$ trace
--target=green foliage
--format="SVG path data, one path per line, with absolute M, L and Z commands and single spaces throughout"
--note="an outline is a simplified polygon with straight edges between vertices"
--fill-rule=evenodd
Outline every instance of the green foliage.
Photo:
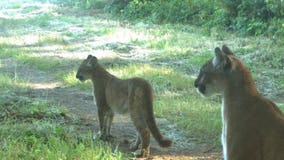
M 283 28 L 284 20 L 284 5 L 283 1 L 272 1 L 258 0 L 254 1 L 246 0 L 207 0 L 203 1 L 193 0 L 155 0 L 157 1 L 149 0 L 133 0 L 127 3 L 119 3 L 119 5 L 112 4 L 108 9 L 110 11 L 116 14 L 120 14 L 124 17 L 131 20 L 144 19 L 151 22 L 158 23 L 188 23 L 211 28 L 212 27 L 216 27 L 219 29 L 225 29 L 237 31 L 244 34 L 256 35 L 265 34 L 273 34 L 273 36 L 284 36 L 284 26 Z
M 283 2 L 279 1 L 272 1 L 258 0 L 254 1 L 246 0 L 240 0 L 236 1 L 230 0 L 224 0 L 224 5 L 226 12 L 226 19 L 227 17 L 229 27 L 235 30 L 238 30 L 244 33 L 255 35 L 259 35 L 266 32 L 268 28 L 272 28 L 277 30 L 279 32 L 275 35 L 284 35 L 284 29 L 282 25 L 284 21 L 280 21 L 284 16 L 283 8 L 284 6 Z M 273 33 L 270 29 L 267 33 Z M 277 20 L 277 23 L 274 21 Z
M 54 0 L 55 2 L 60 3 L 65 5 L 69 5 L 75 7 L 86 9 L 103 9 L 108 2 L 107 0 L 63 0 L 65 1 L 61 0 Z
M 164 23 L 173 22 L 179 22 L 186 23 L 188 22 L 192 23 L 197 24 L 201 21 L 205 20 L 210 14 L 214 12 L 214 6 L 215 0 L 213 1 L 208 0 L 204 1 L 199 1 L 187 0 L 183 1 L 177 0 L 158 0 L 154 1 L 150 0 L 146 0 L 142 1 L 138 0 L 134 0 L 128 3 L 127 3 L 125 7 L 122 11 L 123 15 L 127 18 L 134 20 L 135 19 L 145 18 L 150 21 L 157 23 L 164 22 Z
M 193 24 L 199 26 L 203 26 L 205 29 L 215 27 L 221 30 L 227 29 L 228 30 L 233 30 L 246 35 L 259 35 L 264 34 L 274 36 L 284 36 L 284 5 L 283 1 L 277 0 L 266 1 L 264 0 L 257 0 L 253 1 L 249 0 L 206 0 L 202 1 L 194 0 L 114 0 L 110 1 L 100 0 L 80 0 L 70 1 L 63 2 L 71 5 L 85 9 L 92 9 L 103 8 L 107 11 L 129 20 L 135 21 L 143 19 L 153 23 L 180 23 Z

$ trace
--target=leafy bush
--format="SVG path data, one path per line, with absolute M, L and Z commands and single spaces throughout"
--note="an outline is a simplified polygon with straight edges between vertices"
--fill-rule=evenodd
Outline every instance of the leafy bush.
M 138 19 L 145 18 L 150 21 L 158 23 L 163 22 L 167 23 L 170 22 L 174 23 L 175 22 L 183 22 L 181 23 L 189 22 L 193 22 L 197 19 L 204 20 L 214 12 L 214 6 L 215 0 L 213 1 L 208 0 L 200 2 L 196 0 L 183 0 L 185 1 L 177 0 L 155 0 L 157 1 L 149 0 L 133 0 L 127 3 L 119 3 L 118 7 L 120 12 L 125 17 L 132 20 Z M 109 9 L 112 11 L 116 11 L 116 4 L 113 3 Z
M 284 34 L 283 29 L 284 30 L 282 25 L 284 21 L 280 21 L 284 16 L 284 6 L 283 2 L 279 1 L 273 1 L 257 0 L 253 1 L 247 0 L 223 0 L 224 7 L 226 11 L 226 17 L 229 23 L 227 27 L 231 28 L 231 29 L 240 31 L 244 33 L 256 35 L 262 34 L 266 32 L 268 28 L 272 28 L 266 33 L 272 33 L 272 30 L 278 30 L 277 34 Z
M 272 0 L 268 1 L 264 0 L 206 0 L 202 1 L 194 0 L 77 0 L 71 1 L 69 0 L 69 4 L 86 9 L 92 9 L 103 8 L 107 11 L 129 20 L 136 21 L 142 19 L 154 23 L 186 23 L 201 26 L 205 28 L 213 28 L 232 30 L 244 34 L 255 35 L 266 34 L 272 36 L 284 36 L 284 5 L 283 1 L 277 0 Z
M 54 3 L 58 3 L 62 5 L 71 6 L 80 8 L 85 9 L 102 9 L 104 8 L 106 4 L 107 4 L 112 0 L 49 0 Z
M 273 34 L 273 36 L 284 36 L 284 4 L 282 1 L 276 0 L 267 1 L 263 0 L 206 0 L 202 1 L 194 0 L 126 0 L 122 1 L 114 0 L 106 9 L 111 12 L 130 20 L 139 20 L 143 19 L 155 23 L 188 23 L 200 26 L 209 27 L 216 27 L 220 29 L 225 29 L 237 31 L 241 33 L 253 35 L 268 34 Z

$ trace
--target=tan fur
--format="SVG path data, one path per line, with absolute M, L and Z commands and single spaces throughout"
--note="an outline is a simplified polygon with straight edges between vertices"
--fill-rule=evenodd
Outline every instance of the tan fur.
M 263 97 L 257 90 L 252 77 L 249 71 L 239 59 L 234 56 L 234 55 L 228 47 L 224 45 L 221 49 L 216 47 L 215 52 L 216 56 L 203 65 L 201 69 L 198 77 L 195 81 L 195 86 L 203 96 L 209 96 L 215 93 L 221 94 L 223 99 L 222 110 L 222 120 L 223 124 L 222 135 L 222 140 L 224 160 L 284 160 L 284 117 L 282 113 L 273 102 L 268 99 Z
M 138 132 L 136 141 L 131 147 L 132 150 L 137 150 L 141 142 L 142 142 L 141 154 L 137 157 L 148 157 L 150 150 L 150 131 L 161 147 L 169 147 L 172 143 L 170 140 L 164 139 L 157 127 L 154 116 L 153 111 L 153 91 L 151 85 L 145 80 L 141 78 L 134 78 L 122 80 L 112 75 L 100 66 L 98 62 L 96 57 L 89 55 L 88 58 L 83 61 L 79 68 L 76 76 L 79 80 L 84 81 L 88 79 L 91 79 L 93 83 L 94 91 L 95 98 L 98 109 L 99 122 L 100 126 L 100 138 L 103 140 L 108 140 L 110 136 L 110 132 L 111 124 L 113 119 L 114 113 L 119 113 L 121 114 L 129 112 L 131 118 Z

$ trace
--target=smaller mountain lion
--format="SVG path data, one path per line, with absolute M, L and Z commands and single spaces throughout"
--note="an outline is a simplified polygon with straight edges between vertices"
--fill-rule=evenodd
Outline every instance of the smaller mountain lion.
M 284 160 L 284 116 L 283 114 L 272 101 L 264 97 L 257 91 L 256 86 L 249 71 L 245 66 L 233 53 L 225 44 L 221 51 L 220 47 L 215 49 L 215 57 L 206 62 L 202 67 L 198 76 L 194 83 L 195 86 L 200 94 L 207 97 L 216 93 L 222 95 L 222 107 L 221 107 L 223 127 L 222 128 L 222 137 L 221 135 L 223 150 L 224 160 Z
M 114 113 L 118 113 L 122 114 L 128 112 L 137 130 L 137 138 L 135 143 L 129 148 L 134 151 L 137 150 L 142 141 L 141 153 L 136 157 L 149 157 L 150 148 L 150 132 L 157 141 L 161 147 L 167 147 L 171 146 L 172 142 L 171 140 L 164 139 L 159 130 L 156 124 L 153 112 L 153 90 L 150 84 L 145 80 L 141 78 L 135 78 L 127 79 L 123 80 L 116 77 L 105 70 L 98 62 L 97 58 L 91 55 L 89 55 L 81 64 L 77 72 L 76 76 L 80 81 L 84 81 L 88 79 L 92 80 L 94 90 L 94 94 L 98 110 L 99 121 L 100 129 L 100 139 L 107 140 L 111 137 L 110 132 L 111 124 L 113 119 Z

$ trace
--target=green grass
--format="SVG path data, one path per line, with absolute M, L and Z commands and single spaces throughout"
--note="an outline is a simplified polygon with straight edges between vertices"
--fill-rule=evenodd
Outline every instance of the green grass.
M 17 90 L 18 92 L 25 91 L 26 91 L 28 87 L 27 83 L 26 83 L 20 79 L 18 79 L 16 75 L 7 74 L 3 73 L 0 73 L 0 89 L 2 96 L 5 96 L 6 94 L 10 95 L 8 94 L 12 89 L 12 91 Z
M 194 138 L 197 142 L 201 142 L 209 144 L 213 146 L 218 146 L 220 141 L 219 140 L 219 136 L 221 132 L 221 127 L 220 104 L 210 100 L 203 99 L 199 96 L 194 93 L 183 92 L 179 93 L 166 92 L 168 93 L 160 94 L 155 99 L 154 107 L 155 113 L 157 117 L 165 117 L 165 115 L 172 115 L 167 117 L 168 120 L 176 123 L 179 127 L 184 129 L 188 137 Z
M 84 90 L 92 90 L 92 84 L 90 80 L 89 80 L 85 82 L 81 82 L 77 79 L 76 78 L 76 71 L 75 70 L 71 71 L 66 73 L 67 72 L 58 72 L 56 76 L 60 79 L 61 79 L 62 82 L 68 86 L 72 87 L 76 87 L 81 89 Z
M 22 3 L 18 2 L 12 2 L 14 1 L 7 3 L 7 1 L 1 1 L 0 4 L 1 8 L 0 6 L 1 9 L 2 7 L 6 9 L 17 9 L 21 7 L 22 5 Z
M 31 122 L 20 122 L 14 119 L 10 120 L 5 119 L 5 122 L 0 123 L 1 127 L 0 132 L 1 142 L 1 147 L 0 154 L 1 158 L 10 159 L 78 159 L 107 159 L 128 159 L 124 156 L 119 152 L 115 150 L 112 150 L 110 146 L 104 143 L 98 142 L 93 142 L 91 139 L 91 134 L 78 134 L 71 128 L 67 125 L 61 125 L 53 119 L 44 120 L 40 119 L 38 120 L 34 118 Z
M 84 29 L 86 35 L 88 35 L 92 34 L 98 36 L 104 36 L 109 35 L 115 33 L 115 29 L 113 28 L 102 28 L 98 29 L 97 27 L 91 26 L 85 26 Z
M 13 85 L 13 80 L 7 75 L 0 73 L 0 86 L 1 90 L 3 90 L 11 88 Z
M 7 42 L 3 42 L 1 43 L 0 41 L 0 58 L 5 58 L 14 57 L 20 54 L 30 53 L 28 52 L 30 51 L 22 49 L 18 48 L 14 45 Z
M 25 54 L 21 54 L 16 56 L 16 59 L 21 62 L 32 66 L 38 69 L 46 71 L 53 69 L 54 69 L 60 65 L 61 64 L 61 60 L 58 58 L 48 58 L 36 57 L 32 57 L 30 53 L 30 55 Z M 50 60 L 47 60 L 48 59 Z
M 35 45 L 43 46 L 44 45 L 65 45 L 68 43 L 64 40 L 63 36 L 57 35 L 46 35 L 41 37 L 40 37 L 38 41 Z
M 36 11 L 40 9 L 40 7 L 36 6 L 26 6 L 28 7 L 24 7 L 21 12 L 21 13 L 25 13 L 26 14 L 31 12 Z
M 182 74 L 177 72 L 171 68 L 161 67 L 154 67 L 150 65 L 146 64 L 142 64 L 140 65 L 119 66 L 108 70 L 111 73 L 115 75 L 120 78 L 142 77 L 143 77 L 149 81 L 153 86 L 155 90 L 159 92 L 163 92 L 167 90 L 176 91 L 183 90 L 187 90 L 191 88 L 192 82 L 193 81 L 186 76 Z
M 31 99 L 28 97 L 17 95 L 20 93 L 21 87 L 17 82 L 12 80 L 8 75 L 0 75 L 0 88 L 1 92 L 0 97 L 0 155 L 1 159 L 9 160 L 18 159 L 78 159 L 91 160 L 95 159 L 112 160 L 120 160 L 129 159 L 127 156 L 118 151 L 116 147 L 98 141 L 94 142 L 91 138 L 92 137 L 91 132 L 87 133 L 83 133 L 76 128 L 80 127 L 80 122 L 78 122 L 78 118 L 73 118 L 73 115 L 69 113 L 67 109 L 62 106 L 55 105 L 39 99 Z

